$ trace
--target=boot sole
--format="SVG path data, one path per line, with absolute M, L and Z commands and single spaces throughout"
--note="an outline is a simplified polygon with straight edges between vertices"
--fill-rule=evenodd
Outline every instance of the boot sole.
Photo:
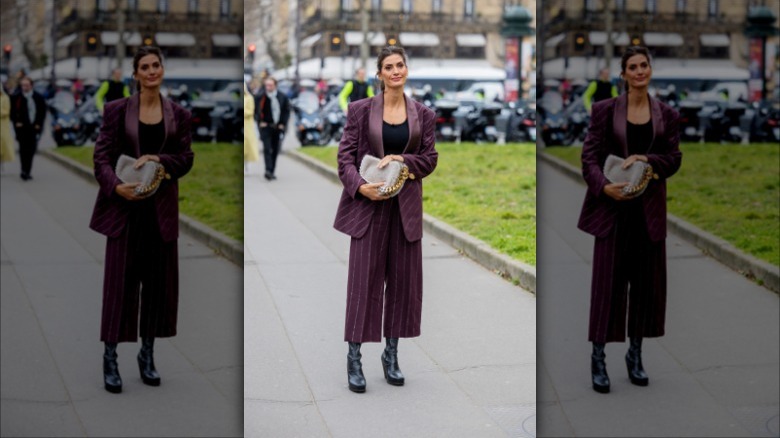
M 142 377 L 142 379 L 143 383 L 149 386 L 160 386 L 161 380 L 159 379 L 150 379 Z
M 361 387 L 350 385 L 349 386 L 349 390 L 356 393 L 364 393 L 366 390 L 365 386 Z
M 603 393 L 609 393 L 610 391 L 610 386 L 602 386 L 594 384 L 593 383 L 593 388 L 596 392 Z
M 387 383 L 394 386 L 403 386 L 406 380 L 402 379 L 393 379 L 388 376 L 387 370 L 384 364 L 384 362 L 382 362 L 384 375 Z
M 648 386 L 649 381 L 650 380 L 646 378 L 642 379 L 636 378 L 631 375 L 631 365 L 629 360 L 627 358 L 626 362 L 628 374 L 630 379 L 631 383 L 637 386 Z
M 105 388 L 108 392 L 113 393 L 121 393 L 122 391 L 122 386 L 116 386 L 105 384 L 104 385 Z

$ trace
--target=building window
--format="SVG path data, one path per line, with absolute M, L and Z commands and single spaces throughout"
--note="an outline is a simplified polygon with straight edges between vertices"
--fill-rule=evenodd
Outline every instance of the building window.
M 432 12 L 435 13 L 441 13 L 442 11 L 442 0 L 433 0 L 432 5 Z
M 686 5 L 686 0 L 676 0 L 676 12 L 679 13 L 685 13 Z
M 380 0 L 372 0 L 371 3 L 372 11 L 373 11 L 377 14 L 379 14 L 381 12 L 382 8 L 382 1 Z
M 230 0 L 220 0 L 220 17 L 225 18 L 230 16 Z
M 188 12 L 192 14 L 197 13 L 198 11 L 198 0 L 188 0 Z
M 719 5 L 717 0 L 708 0 L 708 16 L 711 17 L 717 17 L 718 13 L 718 7 Z
M 597 7 L 596 0 L 584 0 L 584 8 L 586 12 L 593 12 L 597 10 Z
M 648 14 L 655 14 L 656 12 L 656 1 L 654 0 L 645 0 L 645 9 Z
M 469 18 L 473 18 L 474 16 L 474 0 L 464 0 L 464 17 Z
M 168 0 L 158 0 L 157 3 L 157 9 L 158 13 L 165 14 L 167 13 L 169 8 L 169 4 Z
M 138 0 L 128 0 L 128 7 L 127 9 L 132 12 L 137 12 L 139 7 Z
M 405 14 L 411 14 L 412 12 L 412 0 L 403 0 L 402 3 L 402 12 Z
M 349 0 L 341 0 L 340 5 L 342 11 L 350 11 L 351 9 L 351 1 Z
M 96 9 L 101 12 L 104 12 L 108 11 L 108 0 L 96 0 Z
M 626 8 L 626 1 L 624 0 L 616 0 L 616 8 L 618 12 L 625 12 Z

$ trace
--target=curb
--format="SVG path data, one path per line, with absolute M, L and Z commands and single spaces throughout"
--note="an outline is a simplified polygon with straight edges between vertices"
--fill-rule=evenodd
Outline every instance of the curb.
M 496 251 L 485 242 L 459 230 L 434 217 L 423 213 L 423 220 L 424 230 L 440 240 L 455 248 L 484 267 L 511 281 L 516 281 L 520 287 L 536 294 L 536 268 L 511 258 Z M 314 170 L 335 184 L 342 185 L 336 170 L 313 158 L 294 150 L 290 150 L 286 153 L 294 159 Z
M 780 266 L 776 266 L 743 252 L 724 240 L 689 223 L 671 214 L 667 214 L 668 230 L 692 244 L 717 261 L 776 293 L 780 293 Z M 537 150 L 537 157 L 559 170 L 565 175 L 584 185 L 579 169 L 558 158 Z
M 225 235 L 190 217 L 180 213 L 179 218 L 180 231 L 185 232 L 197 240 L 206 245 L 213 250 L 219 255 L 227 259 L 237 265 L 243 267 L 244 259 L 243 248 L 243 244 Z M 39 153 L 53 161 L 67 168 L 91 183 L 97 185 L 93 171 L 87 167 L 69 158 L 56 153 L 50 150 L 40 150 Z

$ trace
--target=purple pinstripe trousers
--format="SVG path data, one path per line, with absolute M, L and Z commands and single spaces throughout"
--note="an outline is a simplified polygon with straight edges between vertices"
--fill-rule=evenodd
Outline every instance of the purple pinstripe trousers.
M 178 256 L 177 241 L 164 242 L 160 235 L 153 198 L 135 204 L 129 215 L 126 227 L 118 237 L 107 237 L 101 331 L 101 342 L 136 342 L 140 328 L 140 337 L 170 337 L 176 334 L 178 299 Z
M 381 342 L 382 326 L 385 337 L 396 338 L 416 337 L 420 335 L 422 304 L 422 252 L 421 241 L 408 242 L 402 227 L 398 197 L 379 202 L 366 233 L 362 238 L 352 238 L 350 249 L 345 327 L 345 342 Z
M 589 342 L 624 342 L 627 328 L 628 337 L 658 337 L 664 334 L 666 298 L 666 265 L 665 240 L 653 242 L 649 238 L 640 199 L 621 205 L 612 231 L 605 238 L 596 238 L 594 248 L 589 335 Z M 628 326 L 625 320 L 628 307 Z

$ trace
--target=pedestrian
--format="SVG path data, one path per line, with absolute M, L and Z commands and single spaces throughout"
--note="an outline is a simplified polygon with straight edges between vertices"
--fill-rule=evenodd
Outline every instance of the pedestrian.
M 0 84 L 0 167 L 2 163 L 14 161 L 15 156 L 11 131 L 10 113 L 11 105 L 10 99 L 1 82 Z
M 37 150 L 37 145 L 42 132 L 46 115 L 46 104 L 43 96 L 33 90 L 33 80 L 24 75 L 19 81 L 19 92 L 12 97 L 10 117 L 15 129 L 16 139 L 19 144 L 19 151 L 21 166 L 21 179 L 27 181 L 32 179 L 31 171 L 34 156 Z
M 648 384 L 648 377 L 642 366 L 641 349 L 643 338 L 664 336 L 665 326 L 666 292 L 666 180 L 677 172 L 681 164 L 682 154 L 679 149 L 678 113 L 667 105 L 649 96 L 648 89 L 652 75 L 651 57 L 646 47 L 634 46 L 627 48 L 621 59 L 621 76 L 625 84 L 625 92 L 618 97 L 594 103 L 589 130 L 582 150 L 582 173 L 588 187 L 578 224 L 579 229 L 595 236 L 591 291 L 590 318 L 588 339 L 593 345 L 591 360 L 592 384 L 595 391 L 609 393 L 610 383 L 606 369 L 604 348 L 606 342 L 625 342 L 626 330 L 631 343 L 625 358 L 630 380 L 635 385 L 644 386 Z M 624 170 L 638 161 L 650 164 L 653 176 L 644 192 L 637 196 L 626 196 L 622 190 L 626 183 L 610 183 L 602 170 L 609 153 L 624 158 Z
M 115 394 L 122 391 L 122 383 L 117 362 L 117 344 L 121 342 L 137 342 L 139 327 L 142 344 L 137 360 L 143 383 L 153 386 L 160 385 L 160 377 L 154 365 L 153 350 L 155 338 L 176 336 L 178 301 L 178 179 L 188 173 L 193 164 L 194 155 L 191 149 L 190 112 L 160 95 L 160 90 L 165 72 L 162 53 L 158 47 L 144 46 L 138 49 L 133 59 L 133 76 L 138 87 L 132 96 L 112 101 L 105 106 L 104 121 L 94 150 L 94 173 L 100 187 L 90 224 L 91 229 L 107 236 L 101 329 L 100 340 L 105 343 L 103 363 L 105 389 Z M 136 158 L 134 167 L 138 168 L 148 161 L 160 163 L 164 167 L 165 176 L 154 195 L 142 197 L 135 194 L 136 184 L 122 182 L 114 171 L 121 153 Z
M 249 91 L 245 82 L 244 85 L 244 152 L 245 172 L 248 171 L 248 163 L 258 161 L 259 159 L 259 147 L 256 126 L 254 119 L 254 97 Z
M 348 111 L 348 103 L 374 96 L 374 91 L 372 86 L 366 82 L 366 72 L 364 68 L 358 68 L 356 71 L 356 79 L 347 81 L 339 94 L 339 103 L 342 110 L 346 115 Z
M 277 158 L 281 148 L 282 139 L 290 115 L 289 100 L 283 93 L 279 93 L 277 89 L 277 80 L 269 75 L 264 81 L 265 93 L 259 97 L 255 113 L 260 126 L 260 134 L 263 145 L 263 151 L 265 166 L 264 178 L 270 181 L 277 178 L 275 173 Z
M 349 390 L 364 393 L 366 385 L 362 369 L 360 349 L 363 342 L 380 342 L 383 332 L 386 339 L 386 346 L 381 357 L 386 382 L 393 385 L 404 385 L 404 376 L 399 368 L 397 353 L 399 338 L 419 337 L 422 309 L 422 179 L 433 172 L 437 164 L 438 154 L 435 148 L 435 112 L 406 96 L 403 90 L 408 74 L 406 53 L 401 47 L 389 46 L 382 49 L 377 59 L 377 74 L 383 92 L 377 96 L 351 103 L 338 154 L 338 173 L 344 187 L 334 224 L 335 229 L 351 236 L 347 289 L 347 298 L 344 339 L 348 343 L 347 372 Z M 380 183 L 367 183 L 360 175 L 359 170 L 363 157 L 369 154 L 382 159 L 377 166 L 382 169 L 392 161 L 404 162 L 411 174 L 397 197 L 389 197 L 379 193 Z
M 609 68 L 605 67 L 600 70 L 598 79 L 591 82 L 583 94 L 583 99 L 584 105 L 588 114 L 591 114 L 593 103 L 618 96 L 618 91 L 616 86 L 611 83 L 610 78 L 610 73 Z
M 120 68 L 115 68 L 112 72 L 112 76 L 110 80 L 104 81 L 95 93 L 95 101 L 97 109 L 102 113 L 106 102 L 107 103 L 119 99 L 130 96 L 130 91 L 128 86 L 123 82 L 122 71 Z

